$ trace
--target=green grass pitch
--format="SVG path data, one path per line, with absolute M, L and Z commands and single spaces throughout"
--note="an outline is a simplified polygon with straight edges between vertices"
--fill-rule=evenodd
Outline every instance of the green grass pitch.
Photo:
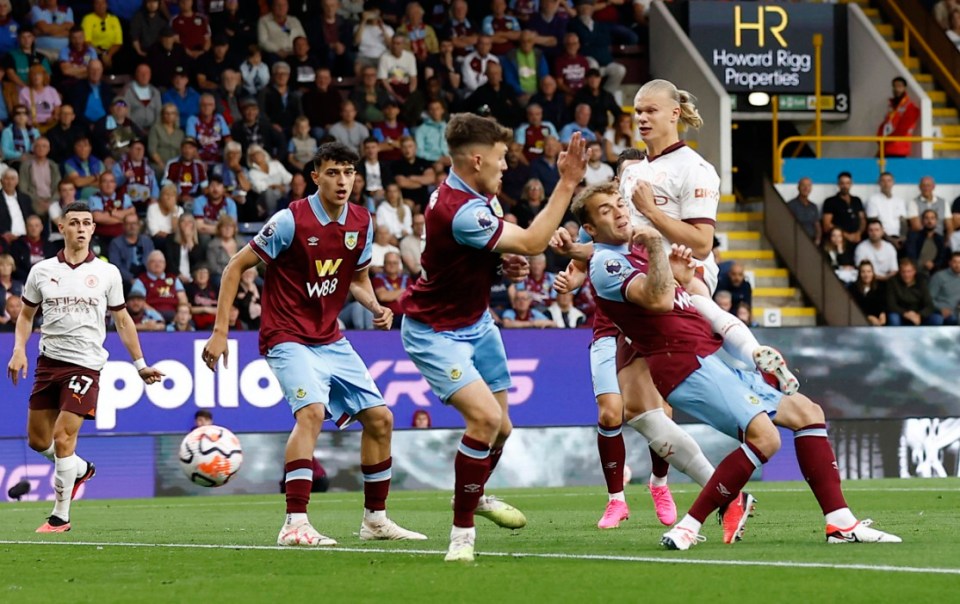
M 478 517 L 477 563 L 467 565 L 443 563 L 451 516 L 447 492 L 395 492 L 388 502 L 390 515 L 404 526 L 428 534 L 427 542 L 365 543 L 358 540 L 362 496 L 358 493 L 315 494 L 310 505 L 311 519 L 320 531 L 339 540 L 339 547 L 320 549 L 281 549 L 274 546 L 283 515 L 283 496 L 242 496 L 113 501 L 77 501 L 72 510 L 73 531 L 59 535 L 38 535 L 33 532 L 50 510 L 50 502 L 0 504 L 0 602 L 34 604 L 49 602 L 370 602 L 695 602 L 950 602 L 960 590 L 960 479 L 847 482 L 846 490 L 853 512 L 904 538 L 904 544 L 825 545 L 822 520 L 814 499 L 802 483 L 752 483 L 749 489 L 760 501 L 742 543 L 723 545 L 719 526 L 711 522 L 703 529 L 708 540 L 687 552 L 666 552 L 658 544 L 662 532 L 644 487 L 634 484 L 627 493 L 633 516 L 617 530 L 600 532 L 595 525 L 606 501 L 602 488 L 504 490 L 496 493 L 528 514 L 526 529 L 507 532 Z M 679 510 L 686 510 L 697 493 L 690 485 L 674 488 Z

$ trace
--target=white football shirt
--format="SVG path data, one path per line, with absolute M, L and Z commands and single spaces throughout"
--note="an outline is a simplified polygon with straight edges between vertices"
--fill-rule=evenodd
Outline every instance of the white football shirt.
M 122 280 L 117 267 L 97 258 L 91 252 L 83 263 L 74 266 L 69 264 L 61 251 L 57 256 L 37 263 L 30 271 L 22 295 L 23 303 L 35 307 L 39 306 L 43 316 L 39 349 L 42 356 L 99 371 L 107 361 L 108 354 L 103 345 L 106 334 L 106 314 L 108 310 L 116 311 L 125 307 Z
M 625 168 L 620 178 L 620 194 L 629 206 L 634 224 L 652 226 L 649 220 L 635 209 L 631 201 L 633 192 L 639 181 L 644 180 L 651 184 L 656 205 L 669 217 L 693 224 L 708 223 L 715 226 L 718 208 L 720 179 L 714 167 L 682 142 L 668 148 L 665 152 L 651 160 L 646 158 Z M 712 253 L 700 261 L 705 270 L 705 280 L 712 294 L 716 288 L 718 269 Z M 664 237 L 664 248 L 669 253 L 671 242 Z

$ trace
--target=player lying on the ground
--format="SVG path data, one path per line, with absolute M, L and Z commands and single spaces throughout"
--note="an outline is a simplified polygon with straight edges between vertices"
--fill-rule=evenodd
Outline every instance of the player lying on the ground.
M 92 212 L 85 203 L 76 202 L 65 207 L 58 227 L 66 246 L 56 257 L 43 260 L 31 269 L 23 291 L 23 309 L 17 321 L 14 347 L 7 371 L 14 385 L 27 375 L 28 365 L 25 350 L 38 309 L 42 311 L 40 350 L 28 412 L 28 440 L 30 447 L 55 464 L 55 506 L 47 521 L 37 529 L 37 533 L 57 533 L 70 531 L 70 504 L 82 484 L 95 475 L 95 465 L 76 455 L 78 434 L 84 419 L 94 418 L 98 401 L 100 372 L 109 355 L 103 346 L 106 335 L 105 311 L 111 312 L 120 338 L 131 357 L 141 379 L 148 385 L 159 381 L 164 375 L 144 362 L 135 326 L 125 306 L 121 276 L 116 267 L 94 256 L 89 247 L 95 228 Z
M 692 249 L 675 245 L 669 258 L 662 250 L 661 235 L 655 229 L 632 226 L 627 206 L 614 185 L 606 184 L 586 188 L 575 201 L 571 209 L 595 242 L 597 248 L 590 262 L 590 276 L 598 295 L 598 303 L 622 333 L 618 348 L 618 376 L 622 385 L 630 383 L 638 372 L 637 358 L 644 358 L 657 388 L 669 403 L 730 436 L 742 439 L 743 444 L 722 461 L 685 517 L 663 537 L 662 542 L 668 548 L 686 550 L 705 538 L 698 533 L 707 516 L 739 493 L 754 471 L 777 452 L 781 444 L 776 425 L 794 430 L 796 454 L 802 472 L 825 515 L 827 542 L 901 542 L 899 537 L 871 528 L 869 521 L 860 522 L 846 505 L 833 451 L 829 442 L 822 409 L 802 394 L 787 395 L 766 384 L 759 372 L 734 370 L 714 355 L 722 344 L 722 337 L 713 333 L 710 325 L 694 307 L 684 286 L 694 280 Z

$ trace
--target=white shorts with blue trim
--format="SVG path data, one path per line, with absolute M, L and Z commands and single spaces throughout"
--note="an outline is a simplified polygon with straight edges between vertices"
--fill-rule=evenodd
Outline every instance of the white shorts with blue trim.
M 341 429 L 350 424 L 361 411 L 386 404 L 363 361 L 345 337 L 335 342 L 324 345 L 307 345 L 291 342 L 285 342 L 272 347 L 265 356 L 268 365 L 278 380 L 284 395 L 294 413 L 309 405 L 319 403 L 325 406 L 327 419 L 334 421 Z
M 701 367 L 689 376 L 668 395 L 667 401 L 673 406 L 695 417 L 701 421 L 740 441 L 750 422 L 760 414 L 765 413 L 772 418 L 775 414 L 783 394 L 766 383 L 758 371 L 744 371 L 730 367 L 714 354 L 700 359 Z
M 590 369 L 595 397 L 606 394 L 621 394 L 617 377 L 616 358 L 617 345 L 615 337 L 608 336 L 597 339 L 590 345 Z
M 500 332 L 487 311 L 475 324 L 455 330 L 436 332 L 430 326 L 405 316 L 401 328 L 401 333 L 404 349 L 430 386 L 434 394 L 445 403 L 459 390 L 473 382 L 482 379 L 494 393 L 509 389 L 512 385 L 507 365 L 507 359 Z

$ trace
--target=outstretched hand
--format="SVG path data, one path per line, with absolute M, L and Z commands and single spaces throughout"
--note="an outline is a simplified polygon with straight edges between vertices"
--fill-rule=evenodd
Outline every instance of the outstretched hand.
M 522 255 L 510 254 L 504 254 L 502 257 L 502 274 L 513 282 L 523 281 L 530 273 L 530 268 L 528 259 Z
M 693 250 L 683 245 L 672 244 L 669 256 L 669 262 L 671 270 L 676 280 L 682 285 L 689 283 L 694 278 L 694 273 L 697 263 L 691 251 Z
M 587 159 L 586 150 L 587 142 L 579 131 L 573 134 L 566 150 L 560 153 L 557 162 L 557 167 L 562 181 L 569 185 L 576 186 L 583 180 L 587 165 Z
M 8 364 L 7 373 L 8 376 L 12 381 L 15 387 L 20 379 L 26 379 L 28 372 L 28 361 L 24 351 L 15 349 Z
M 557 274 L 554 283 L 554 289 L 560 294 L 573 293 L 582 286 L 586 279 L 586 274 L 578 271 L 563 270 Z
M 216 371 L 217 364 L 221 356 L 223 357 L 223 364 L 226 369 L 228 361 L 228 354 L 227 339 L 226 335 L 221 334 L 214 332 L 208 340 L 203 350 L 202 359 L 211 371 Z
M 142 380 L 148 385 L 156 383 L 161 381 L 165 374 L 152 367 L 146 367 L 138 372 Z

